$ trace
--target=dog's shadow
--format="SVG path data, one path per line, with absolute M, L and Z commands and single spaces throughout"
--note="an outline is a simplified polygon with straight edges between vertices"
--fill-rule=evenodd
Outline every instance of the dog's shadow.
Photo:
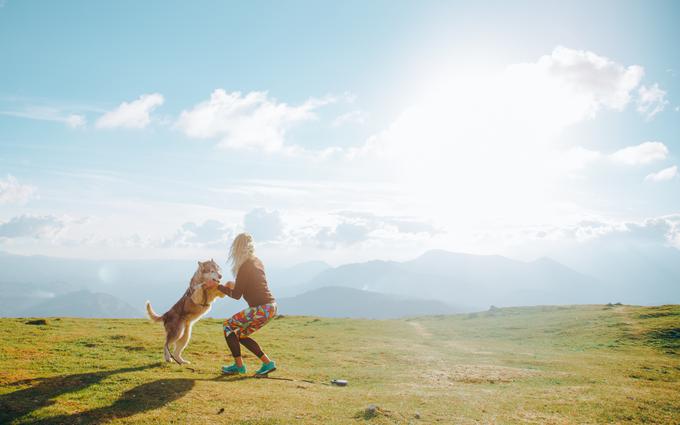
M 39 424 L 68 423 L 91 423 L 96 424 L 106 422 L 116 418 L 128 417 L 142 412 L 159 408 L 170 402 L 180 398 L 194 387 L 194 379 L 160 379 L 140 385 L 125 392 L 113 404 L 72 415 L 62 415 L 36 420 L 23 420 L 22 423 Z M 16 382 L 12 385 L 38 384 L 31 387 L 6 394 L 0 396 L 0 423 L 10 423 L 44 407 L 54 404 L 54 399 L 61 395 L 81 390 L 91 385 L 97 384 L 106 378 L 116 374 L 139 371 L 159 366 L 160 362 L 148 365 L 97 372 L 61 376 L 49 378 L 40 378 Z

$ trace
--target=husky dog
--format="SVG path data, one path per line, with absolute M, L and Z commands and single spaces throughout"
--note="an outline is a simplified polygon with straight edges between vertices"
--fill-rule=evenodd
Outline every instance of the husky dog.
M 173 360 L 181 365 L 191 363 L 182 358 L 182 352 L 188 344 L 191 334 L 193 324 L 211 309 L 212 302 L 218 297 L 226 296 L 215 287 L 206 289 L 202 286 L 210 280 L 219 282 L 222 277 L 220 273 L 220 268 L 213 259 L 205 262 L 198 262 L 198 267 L 192 278 L 188 289 L 174 306 L 161 316 L 157 315 L 152 308 L 149 301 L 146 301 L 146 311 L 151 320 L 164 323 L 166 334 L 166 339 L 164 349 L 164 357 L 167 362 Z M 169 348 L 174 344 L 174 355 Z

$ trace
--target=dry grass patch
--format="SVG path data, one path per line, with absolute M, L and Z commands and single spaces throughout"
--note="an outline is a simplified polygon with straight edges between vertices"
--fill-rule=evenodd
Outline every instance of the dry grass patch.
M 480 384 L 485 383 L 489 384 L 504 383 L 508 383 L 534 376 L 538 376 L 539 372 L 535 370 L 493 365 L 467 364 L 469 365 L 454 365 L 448 369 L 444 370 L 429 370 L 423 373 L 423 378 L 436 385 L 445 386 L 452 386 L 458 383 Z

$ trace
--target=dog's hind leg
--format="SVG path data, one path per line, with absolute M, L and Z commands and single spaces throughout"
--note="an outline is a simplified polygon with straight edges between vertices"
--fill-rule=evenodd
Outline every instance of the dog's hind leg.
M 183 364 L 189 364 L 190 362 L 182 358 L 182 353 L 188 344 L 191 337 L 191 333 L 193 324 L 192 322 L 185 322 L 184 327 L 184 331 L 181 337 L 177 340 L 174 353 L 174 358 Z
M 171 356 L 167 342 L 166 343 L 164 346 L 164 358 L 166 362 L 170 362 L 172 361 Z
M 181 364 L 179 360 L 173 357 L 170 350 L 170 347 L 183 337 L 184 329 L 183 323 L 178 321 L 174 321 L 166 324 L 166 340 L 164 348 L 164 356 L 167 363 L 174 359 L 177 363 Z

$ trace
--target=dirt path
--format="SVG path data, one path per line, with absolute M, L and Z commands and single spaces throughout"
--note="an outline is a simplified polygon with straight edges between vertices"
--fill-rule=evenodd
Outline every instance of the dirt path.
M 432 338 L 432 335 L 420 322 L 412 321 L 407 322 L 413 327 L 418 335 L 426 339 Z

